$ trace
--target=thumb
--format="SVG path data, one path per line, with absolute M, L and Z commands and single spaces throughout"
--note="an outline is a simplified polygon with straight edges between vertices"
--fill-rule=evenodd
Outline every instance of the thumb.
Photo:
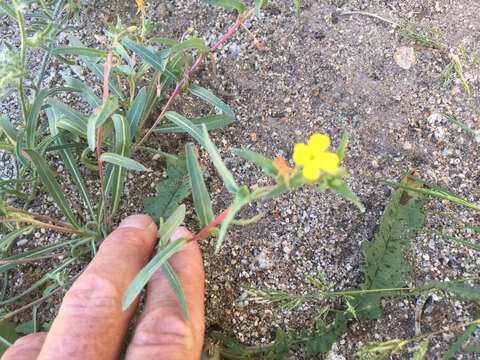
M 168 281 L 161 269 L 154 274 L 148 284 L 146 301 L 144 309 L 138 321 L 126 354 L 125 359 L 161 358 L 165 360 L 182 359 L 199 359 L 203 343 L 204 327 L 204 274 L 203 263 L 197 242 L 188 242 L 175 254 L 170 258 L 169 262 L 177 276 L 184 292 L 190 321 L 184 318 L 179 302 Z M 184 228 L 180 228 L 172 235 L 172 241 L 181 237 L 189 238 L 193 235 Z

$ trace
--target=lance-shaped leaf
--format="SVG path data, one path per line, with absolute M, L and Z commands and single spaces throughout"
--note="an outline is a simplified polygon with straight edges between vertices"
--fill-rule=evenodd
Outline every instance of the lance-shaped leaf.
M 255 0 L 255 9 L 257 17 L 259 17 L 261 16 L 260 11 L 260 9 L 268 4 L 268 0 Z
M 467 341 L 470 336 L 476 329 L 480 324 L 470 324 L 465 330 L 457 339 L 454 344 L 450 347 L 446 354 L 442 357 L 442 360 L 448 360 L 454 357 L 456 353 L 460 350 L 463 344 Z
M 252 162 L 258 166 L 262 168 L 262 169 L 266 174 L 271 176 L 276 177 L 278 173 L 278 169 L 274 166 L 273 161 L 257 153 L 241 149 L 232 149 L 232 153 L 243 158 Z
M 194 119 L 190 120 L 192 124 L 201 127 L 204 123 L 208 130 L 214 130 L 228 125 L 234 121 L 234 119 L 232 116 L 224 114 L 215 115 Z M 165 124 L 158 127 L 153 132 L 168 133 L 182 133 L 186 131 L 183 128 L 175 124 Z
M 36 131 L 38 123 L 38 119 L 44 100 L 49 94 L 49 89 L 41 89 L 37 94 L 28 115 L 26 123 L 26 132 L 27 136 L 26 141 L 26 147 L 32 149 L 35 147 L 35 139 Z
M 201 228 L 205 227 L 214 220 L 214 215 L 209 194 L 203 179 L 203 175 L 201 169 L 194 152 L 190 144 L 186 144 L 186 157 L 188 170 L 192 187 L 192 192 L 196 214 L 198 216 Z
M 61 102 L 55 99 L 48 99 L 47 103 L 60 113 L 66 116 L 62 118 L 57 121 L 57 127 L 76 133 L 84 137 L 86 136 L 87 129 L 88 117 L 85 115 L 73 109 Z
M 166 261 L 161 267 L 161 268 L 167 279 L 178 300 L 183 314 L 186 320 L 189 321 L 189 317 L 188 312 L 187 305 L 183 289 L 182 290 L 181 284 L 178 278 L 171 265 Z
M 339 163 L 341 163 L 342 162 L 345 155 L 346 148 L 348 143 L 348 134 L 345 132 L 342 137 L 342 139 L 340 144 L 337 150 L 337 155 L 339 159 Z
M 184 51 L 188 49 L 199 49 L 203 51 L 208 51 L 210 50 L 203 40 L 197 38 L 193 38 L 184 41 L 180 43 L 173 45 L 170 49 L 171 53 L 180 52 Z
M 465 284 L 458 284 L 443 282 L 434 281 L 428 284 L 437 289 L 454 293 L 462 298 L 472 300 L 480 300 L 480 286 L 472 286 Z
M 165 117 L 181 128 L 189 134 L 203 146 L 205 147 L 205 141 L 203 136 L 201 127 L 196 125 L 186 118 L 179 114 L 173 111 L 168 111 L 165 113 Z
M 114 153 L 109 152 L 105 152 L 100 156 L 101 161 L 107 162 L 116 165 L 121 166 L 127 169 L 138 171 L 148 171 L 148 169 L 138 162 L 128 157 L 124 156 Z
M 144 86 L 138 93 L 134 100 L 132 105 L 129 111 L 128 111 L 126 119 L 130 127 L 130 132 L 132 140 L 133 139 L 141 118 L 144 111 L 147 100 L 147 90 Z
M 54 55 L 78 55 L 92 57 L 104 57 L 107 55 L 105 51 L 104 50 L 88 48 L 86 47 L 75 47 L 73 46 L 71 47 L 55 48 L 50 52 Z
M 233 117 L 235 116 L 232 110 L 225 103 L 212 93 L 208 90 L 204 88 L 194 84 L 190 84 L 187 89 L 193 94 L 199 97 L 213 105 L 217 107 L 227 114 Z
M 75 218 L 58 183 L 52 173 L 49 167 L 43 158 L 35 151 L 30 149 L 26 149 L 25 151 L 30 157 L 33 163 L 42 182 L 47 189 L 49 194 L 55 201 L 57 205 L 70 222 L 75 228 L 79 229 L 80 227 Z
M 97 128 L 102 125 L 108 119 L 113 115 L 113 113 L 118 106 L 118 99 L 115 97 L 109 96 L 103 105 L 99 113 L 95 115 L 91 115 L 88 120 L 87 127 L 87 138 L 90 150 L 93 152 L 96 146 L 96 136 Z
M 328 182 L 328 184 L 329 188 L 336 192 L 346 199 L 347 200 L 353 203 L 359 208 L 361 212 L 364 212 L 365 210 L 364 206 L 352 190 L 341 180 L 337 178 L 335 178 Z
M 122 309 L 125 310 L 129 307 L 156 271 L 175 253 L 189 240 L 180 238 L 160 249 L 158 252 L 138 274 L 130 285 L 123 299 Z M 180 205 L 172 214 L 161 228 L 166 227 L 169 231 L 162 231 L 162 238 L 170 238 L 173 233 L 180 225 L 183 221 L 185 216 L 185 205 Z
M 140 46 L 135 42 L 129 39 L 128 37 L 124 37 L 122 40 L 123 45 L 130 49 L 142 58 L 156 70 L 162 72 L 164 72 L 168 62 L 168 58 L 171 52 L 168 50 L 161 51 L 157 53 L 151 50 L 144 47 Z
M 81 81 L 77 79 L 71 77 L 67 77 L 66 80 L 67 84 L 71 87 L 74 88 L 81 93 L 82 97 L 87 101 L 90 106 L 94 109 L 101 106 L 101 101 L 95 93 L 86 85 Z

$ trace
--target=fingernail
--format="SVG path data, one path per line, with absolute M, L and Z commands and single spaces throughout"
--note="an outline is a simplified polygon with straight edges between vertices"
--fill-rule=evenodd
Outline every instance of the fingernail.
M 145 215 L 133 215 L 126 218 L 120 223 L 119 228 L 130 227 L 132 227 L 144 230 L 151 226 L 154 224 L 152 220 L 149 216 Z
M 175 230 L 175 231 L 171 236 L 171 240 L 174 241 L 180 238 L 184 238 L 189 239 L 193 236 L 191 232 L 184 227 L 180 227 Z

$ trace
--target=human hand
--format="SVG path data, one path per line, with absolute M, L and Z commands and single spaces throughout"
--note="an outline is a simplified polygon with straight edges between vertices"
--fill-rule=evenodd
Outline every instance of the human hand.
M 104 240 L 95 257 L 65 295 L 58 315 L 48 333 L 43 332 L 28 335 L 17 340 L 4 354 L 1 360 L 60 359 L 115 359 L 119 357 L 128 325 L 138 306 L 138 299 L 126 310 L 122 312 L 122 300 L 130 283 L 151 257 L 157 237 L 157 227 L 147 215 L 133 215 L 123 220 L 117 229 Z M 184 290 L 190 321 L 184 319 L 179 303 L 166 278 L 161 270 L 157 271 L 148 284 L 145 306 L 138 320 L 124 359 L 199 359 L 203 342 L 204 326 L 204 269 L 200 251 L 196 242 L 189 242 L 183 246 L 181 250 L 170 258 L 169 262 L 175 271 Z M 173 240 L 183 237 L 191 237 L 191 233 L 184 228 L 179 228 L 172 236 Z

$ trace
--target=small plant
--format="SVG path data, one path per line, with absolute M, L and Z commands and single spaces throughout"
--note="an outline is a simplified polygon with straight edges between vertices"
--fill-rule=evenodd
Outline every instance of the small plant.
M 2 149 L 16 164 L 17 178 L 1 181 L 0 224 L 2 233 L 0 269 L 5 285 L 0 301 L 2 306 L 20 301 L 35 290 L 45 289 L 42 298 L 9 313 L 1 313 L 2 326 L 9 327 L 5 320 L 52 295 L 61 293 L 71 285 L 64 271 L 79 258 L 86 255 L 95 256 L 98 244 L 111 232 L 122 195 L 127 171 L 149 171 L 134 158 L 137 151 L 151 151 L 166 157 L 168 178 L 160 183 L 157 197 L 145 199 L 144 206 L 159 225 L 159 252 L 136 277 L 125 295 L 123 307 L 127 307 L 138 294 L 156 269 L 162 268 L 178 298 L 185 316 L 188 320 L 183 292 L 176 276 L 167 261 L 186 241 L 196 241 L 211 235 L 218 235 L 216 251 L 222 246 L 228 226 L 233 223 L 247 224 L 259 218 L 236 221 L 235 217 L 242 207 L 254 200 L 271 198 L 304 185 L 311 186 L 319 191 L 330 188 L 363 209 L 359 200 L 341 179 L 348 173 L 339 166 L 345 154 L 347 139 L 345 134 L 336 153 L 326 151 L 331 141 L 326 135 L 314 134 L 307 144 L 297 144 L 294 154 L 295 168 L 290 168 L 284 158 L 268 159 L 259 154 L 239 149 L 233 150 L 235 154 L 258 165 L 265 173 L 273 178 L 274 185 L 258 188 L 252 192 L 244 185 L 237 184 L 207 132 L 229 124 L 236 118 L 230 108 L 210 91 L 193 83 L 192 75 L 201 63 L 209 58 L 256 9 L 257 15 L 267 1 L 255 1 L 255 8 L 249 9 L 237 1 L 203 1 L 238 11 L 237 20 L 212 48 L 188 31 L 178 40 L 148 37 L 152 26 L 142 1 L 137 1 L 140 16 L 139 27 L 120 23 L 110 25 L 105 37 L 96 36 L 104 49 L 88 48 L 72 35 L 67 36 L 69 46 L 57 47 L 55 37 L 66 28 L 67 17 L 55 22 L 46 4 L 41 3 L 50 22 L 29 41 L 26 36 L 24 20 L 26 8 L 15 0 L 12 6 L 0 1 L 2 9 L 19 24 L 22 44 L 19 56 L 9 45 L 3 56 L 8 60 L 1 71 L 9 76 L 3 82 L 5 95 L 17 91 L 21 111 L 13 125 L 8 118 L 2 118 L 0 124 Z M 202 171 L 191 145 L 187 144 L 184 155 L 177 156 L 146 147 L 146 141 L 153 133 L 186 132 L 205 148 L 229 192 L 235 196 L 232 205 L 215 217 L 202 175 Z M 51 56 L 67 64 L 74 64 L 77 58 L 103 83 L 101 99 L 86 83 L 74 78 L 65 79 L 68 86 L 52 89 L 39 89 L 49 60 Z M 5 299 L 9 271 L 19 264 L 62 255 L 66 257 L 62 264 L 47 272 L 26 290 Z M 173 101 L 184 90 L 220 109 L 222 113 L 191 120 L 169 109 Z M 15 255 L 7 256 L 17 240 L 38 228 L 64 232 L 70 239 L 57 244 L 41 247 Z M 194 237 L 169 243 L 170 235 L 185 219 L 185 206 L 179 203 L 192 192 L 200 229 Z M 77 197 L 83 201 L 85 211 L 70 200 L 49 163 L 55 153 L 59 155 L 78 192 Z M 46 189 L 58 208 L 57 216 L 28 212 L 28 205 L 36 196 L 39 189 Z M 39 46 L 46 51 L 46 59 L 37 80 L 23 68 L 28 46 Z M 52 96 L 59 91 L 76 92 L 90 107 L 81 113 Z M 98 198 L 92 197 L 82 173 L 85 169 L 98 174 Z M 154 112 L 155 105 L 173 87 L 172 92 L 150 129 L 145 127 L 146 121 Z M 57 15 L 65 10 L 71 18 L 78 10 L 74 3 L 59 1 L 55 3 Z M 25 88 L 34 95 L 33 104 L 28 103 Z M 147 86 L 138 86 L 151 72 L 152 76 Z M 11 343 L 1 332 L 0 337 L 7 345 Z M 70 246 L 70 251 L 54 252 Z M 161 124 L 165 117 L 172 124 Z

